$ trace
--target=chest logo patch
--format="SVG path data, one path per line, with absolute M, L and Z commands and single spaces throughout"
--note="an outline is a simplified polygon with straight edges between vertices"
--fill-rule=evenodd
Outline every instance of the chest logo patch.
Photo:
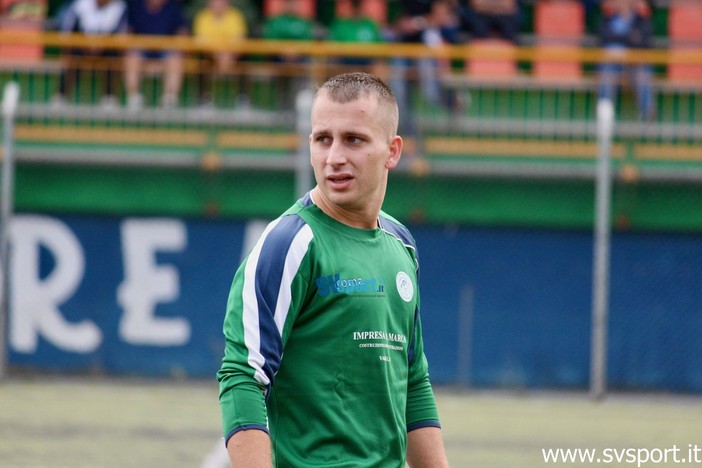
M 406 302 L 410 302 L 412 300 L 414 293 L 414 288 L 413 284 L 409 275 L 402 271 L 400 271 L 396 276 L 396 283 L 397 289 L 401 298 Z

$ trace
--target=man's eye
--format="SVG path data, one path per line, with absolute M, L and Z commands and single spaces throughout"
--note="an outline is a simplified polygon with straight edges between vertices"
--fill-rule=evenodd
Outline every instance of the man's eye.
M 349 143 L 356 144 L 358 144 L 362 142 L 363 141 L 361 138 L 352 136 L 348 138 Z

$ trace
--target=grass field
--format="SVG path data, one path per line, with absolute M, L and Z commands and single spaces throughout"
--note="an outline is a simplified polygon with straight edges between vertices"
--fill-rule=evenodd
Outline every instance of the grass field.
M 0 467 L 199 467 L 218 442 L 220 427 L 216 385 L 212 382 L 158 382 L 109 379 L 9 379 L 0 383 Z M 438 388 L 437 395 L 451 467 L 476 467 L 525 468 L 545 466 L 541 449 L 569 448 L 662 449 L 680 447 L 680 457 L 687 455 L 688 443 L 702 448 L 702 397 L 614 395 L 601 402 L 591 402 L 585 394 L 461 392 Z M 588 464 L 553 463 L 549 466 L 584 466 Z M 660 462 L 640 466 L 674 466 Z M 624 463 L 603 466 L 637 466 Z

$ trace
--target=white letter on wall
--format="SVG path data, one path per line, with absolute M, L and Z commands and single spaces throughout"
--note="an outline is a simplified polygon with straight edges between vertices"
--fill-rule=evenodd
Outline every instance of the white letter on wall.
M 32 353 L 36 351 L 38 336 L 40 334 L 57 347 L 64 350 L 81 353 L 93 352 L 100 344 L 102 339 L 101 331 L 92 321 L 84 320 L 76 324 L 66 323 L 58 307 L 72 296 L 82 279 L 84 272 L 84 258 L 81 246 L 75 236 L 65 224 L 51 217 L 32 215 L 18 215 L 13 219 L 11 227 L 12 259 L 12 283 L 10 333 L 10 339 L 12 346 L 17 352 Z M 45 247 L 53 256 L 55 263 L 53 270 L 43 280 L 40 276 L 40 246 Z
M 155 308 L 158 302 L 171 302 L 179 297 L 179 275 L 177 270 L 171 266 L 158 266 L 155 257 L 156 251 L 166 251 L 177 252 L 183 250 L 186 244 L 186 230 L 184 224 L 177 220 L 161 220 L 126 220 L 122 223 L 121 228 L 125 280 L 117 290 L 118 302 L 125 311 L 119 326 L 120 337 L 126 342 L 139 345 L 172 346 L 186 344 L 190 337 L 190 324 L 185 318 L 154 317 Z

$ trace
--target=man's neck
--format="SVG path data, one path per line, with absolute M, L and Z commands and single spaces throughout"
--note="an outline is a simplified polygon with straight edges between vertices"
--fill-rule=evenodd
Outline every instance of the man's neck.
M 319 207 L 326 215 L 339 222 L 348 226 L 360 229 L 376 229 L 379 227 L 378 222 L 379 211 L 374 212 L 364 213 L 346 210 L 330 203 L 324 197 L 316 186 L 310 193 L 310 197 L 313 203 Z

